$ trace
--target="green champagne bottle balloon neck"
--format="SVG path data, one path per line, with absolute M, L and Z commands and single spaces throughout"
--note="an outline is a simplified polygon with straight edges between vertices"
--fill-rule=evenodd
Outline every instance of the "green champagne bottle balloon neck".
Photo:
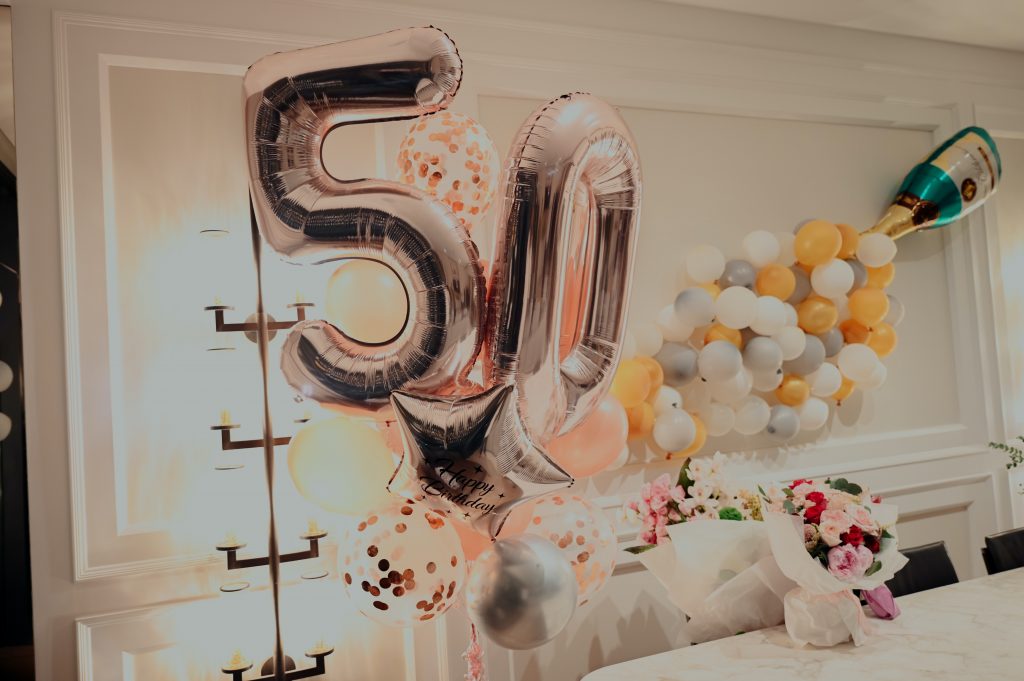
M 915 231 L 940 227 L 957 220 L 979 207 L 995 192 L 1002 172 L 1001 160 L 995 142 L 985 129 L 978 127 L 968 127 L 953 135 L 911 170 L 900 185 L 895 199 L 882 219 L 868 231 L 885 233 L 895 239 Z

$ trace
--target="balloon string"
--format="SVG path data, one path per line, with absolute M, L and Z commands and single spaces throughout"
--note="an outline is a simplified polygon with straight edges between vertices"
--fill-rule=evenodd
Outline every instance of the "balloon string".
M 467 672 L 464 677 L 465 681 L 486 681 L 484 661 L 484 653 L 478 639 L 477 630 L 474 624 L 471 623 L 471 632 L 469 645 L 462 656 L 467 663 Z

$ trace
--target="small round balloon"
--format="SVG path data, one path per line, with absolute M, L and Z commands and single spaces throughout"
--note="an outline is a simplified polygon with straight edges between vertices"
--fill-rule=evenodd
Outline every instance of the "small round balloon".
M 466 115 L 445 110 L 415 120 L 401 144 L 397 160 L 399 177 L 404 182 L 427 192 L 449 207 L 467 230 L 472 230 L 487 212 L 495 195 L 500 167 L 500 156 L 494 144 L 481 124 Z
M 698 376 L 698 352 L 689 346 L 672 343 L 665 343 L 654 359 L 662 366 L 664 377 L 664 382 L 671 386 L 682 386 L 689 383 Z
M 651 391 L 651 380 L 649 371 L 645 365 L 634 358 L 620 363 L 611 383 L 610 392 L 624 407 L 631 408 L 643 402 Z
M 796 436 L 800 429 L 800 420 L 798 414 L 792 407 L 785 405 L 776 405 L 771 407 L 769 420 L 765 428 L 765 432 L 779 440 L 783 441 L 787 441 Z
M 455 601 L 466 579 L 466 561 L 458 532 L 442 514 L 410 501 L 405 501 L 369 513 L 355 528 L 346 531 L 339 552 L 339 568 L 346 593 L 360 611 L 369 618 L 387 625 L 405 627 L 428 621 L 445 612 Z
M 614 568 L 617 551 L 617 541 L 613 525 L 606 514 L 582 497 L 556 494 L 540 498 L 534 505 L 532 516 L 525 533 L 547 538 L 558 548 L 575 572 L 578 589 L 578 606 L 586 603 L 606 584 Z
M 752 395 L 745 398 L 734 407 L 735 415 L 735 429 L 740 433 L 746 435 L 753 435 L 762 431 L 768 424 L 771 414 L 770 408 L 766 401 L 760 397 Z
M 524 650 L 537 647 L 557 636 L 569 622 L 577 606 L 578 590 L 576 576 L 571 565 L 556 546 L 546 539 L 533 535 L 499 540 L 476 560 L 470 573 L 465 592 L 466 606 L 470 618 L 480 631 L 497 644 L 509 649 Z
M 753 374 L 747 369 L 743 368 L 732 377 L 723 381 L 714 382 L 709 384 L 711 396 L 714 400 L 724 404 L 732 404 L 747 396 L 753 388 Z
M 696 436 L 696 425 L 691 415 L 683 410 L 676 409 L 668 411 L 657 417 L 654 424 L 652 435 L 655 443 L 661 448 L 667 451 L 683 450 L 692 444 Z
M 794 274 L 788 267 L 776 263 L 765 266 L 758 272 L 755 284 L 755 291 L 762 296 L 773 296 L 785 302 L 794 292 L 796 287 L 796 278 Z
M 724 290 L 730 287 L 744 287 L 752 290 L 755 283 L 756 277 L 756 270 L 752 264 L 745 260 L 731 260 L 726 263 L 723 271 L 717 282 L 719 287 Z
M 625 444 L 629 435 L 629 421 L 625 410 L 620 403 L 607 395 L 590 414 L 573 429 L 548 443 L 548 456 L 575 478 L 583 478 L 603 471 L 614 461 Z M 643 404 L 642 400 L 636 404 Z

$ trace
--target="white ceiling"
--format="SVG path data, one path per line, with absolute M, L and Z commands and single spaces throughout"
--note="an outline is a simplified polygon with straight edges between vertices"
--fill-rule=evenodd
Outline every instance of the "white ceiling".
M 1024 1 L 1020 0 L 664 0 L 674 3 L 805 22 L 873 31 L 975 45 L 1024 51 Z

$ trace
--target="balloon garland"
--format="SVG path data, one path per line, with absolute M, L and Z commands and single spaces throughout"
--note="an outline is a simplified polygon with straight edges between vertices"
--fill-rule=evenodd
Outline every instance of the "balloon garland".
M 700 451 L 708 435 L 721 436 L 733 431 L 746 435 L 765 434 L 782 443 L 793 439 L 801 431 L 817 431 L 828 422 L 832 409 L 858 390 L 871 391 L 883 386 L 889 372 L 883 360 L 898 348 L 897 327 L 904 317 L 904 305 L 886 290 L 895 278 L 896 239 L 914 231 L 946 225 L 978 207 L 994 192 L 1001 174 L 1001 161 L 993 140 L 984 129 L 972 127 L 955 134 L 908 174 L 888 212 L 876 226 L 861 234 L 853 226 L 816 219 L 803 222 L 792 233 L 757 230 L 746 235 L 731 258 L 712 245 L 698 245 L 685 254 L 681 279 L 688 283 L 652 322 L 634 326 L 624 342 L 628 352 L 613 381 L 611 393 L 626 410 L 631 440 L 647 439 L 652 448 L 670 457 L 685 457 Z

